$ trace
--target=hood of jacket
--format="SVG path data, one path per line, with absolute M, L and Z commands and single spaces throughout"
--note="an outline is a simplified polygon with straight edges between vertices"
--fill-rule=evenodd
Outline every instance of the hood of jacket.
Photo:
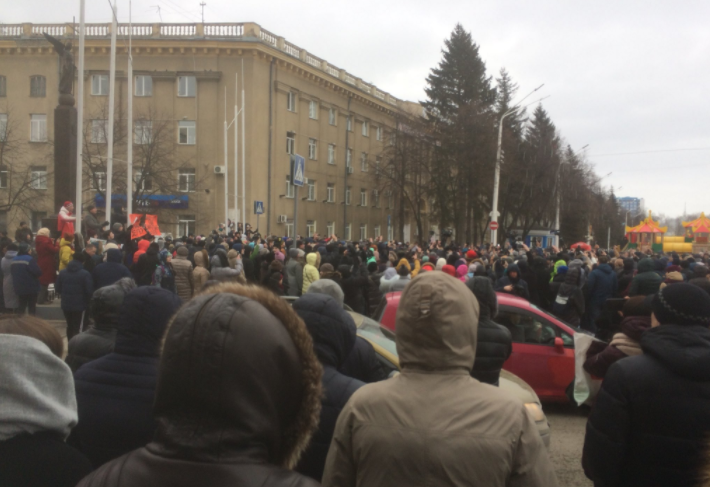
M 581 270 L 579 267 L 575 267 L 568 270 L 566 274 L 563 283 L 573 286 L 580 286 L 580 278 Z
M 70 367 L 51 352 L 47 345 L 31 337 L 6 334 L 0 334 L 0 395 L 2 402 L 0 409 L 0 442 L 24 433 L 34 434 L 40 432 L 51 431 L 55 432 L 65 439 L 78 421 L 74 381 Z
M 473 366 L 475 356 L 479 310 L 479 303 L 466 285 L 457 279 L 452 279 L 444 273 L 430 272 L 417 277 L 409 283 L 401 295 L 396 320 L 396 346 L 402 367 L 430 371 L 457 371 L 469 373 Z
M 664 366 L 676 374 L 689 379 L 699 381 L 710 381 L 710 330 L 707 326 L 699 325 L 661 325 L 644 332 L 641 338 L 641 346 L 644 352 L 660 361 Z
M 332 297 L 324 294 L 308 292 L 293 303 L 293 309 L 305 323 L 314 343 L 316 354 L 321 363 L 337 368 L 341 367 L 354 346 L 356 335 L 356 327 L 353 319 L 338 301 Z
M 120 264 L 122 260 L 122 255 L 120 250 L 116 249 L 111 249 L 107 251 L 106 256 L 106 262 L 118 263 Z
M 608 264 L 599 264 L 595 270 L 597 270 L 607 275 L 609 275 L 613 273 L 613 271 L 612 267 Z
M 117 332 L 115 352 L 120 354 L 140 356 L 158 357 L 160 345 L 164 332 L 169 320 L 181 305 L 181 300 L 177 295 L 165 289 L 151 286 L 146 286 L 135 289 L 126 295 L 120 309 L 117 324 Z
M 623 261 L 623 270 L 625 274 L 633 273 L 634 271 L 634 260 L 630 258 L 625 258 Z
M 636 341 L 640 341 L 642 336 L 645 331 L 651 328 L 651 316 L 628 316 L 623 319 L 620 326 L 621 332 L 630 338 Z
M 288 304 L 266 289 L 226 283 L 211 288 L 188 302 L 176 315 L 166 334 L 159 371 L 154 412 L 158 425 L 154 441 L 146 447 L 152 453 L 165 457 L 216 464 L 235 463 L 271 463 L 290 468 L 295 464 L 317 426 L 320 410 L 322 369 L 314 353 L 312 341 L 305 326 Z
M 195 252 L 194 257 L 195 266 L 200 267 L 205 267 L 205 263 L 204 254 L 202 251 L 199 251 Z
M 461 278 L 466 276 L 468 272 L 468 267 L 465 265 L 459 265 L 456 269 L 456 277 L 457 277 Z
M 655 266 L 654 261 L 650 258 L 644 258 L 639 261 L 638 266 L 638 273 L 649 272 L 654 272 L 655 270 Z
M 12 261 L 17 255 L 17 251 L 12 250 L 8 250 L 3 258 L 9 260 L 7 261 Z
M 446 264 L 446 259 L 442 258 L 439 258 L 436 263 L 435 270 L 437 270 L 441 271 Z
M 309 253 L 306 257 L 306 261 L 308 265 L 315 266 L 315 265 L 317 261 L 317 257 L 316 253 Z
M 106 330 L 115 329 L 117 326 L 119 311 L 123 303 L 125 296 L 136 287 L 135 281 L 130 278 L 122 278 L 114 284 L 100 288 L 93 293 L 89 306 L 91 315 L 94 319 L 96 328 Z
M 138 252 L 145 252 L 147 251 L 149 246 L 150 246 L 150 242 L 148 240 L 142 239 L 140 240 L 139 240 L 137 244 Z
M 498 308 L 497 296 L 493 288 L 491 281 L 488 277 L 475 276 L 466 282 L 466 286 L 474 293 L 479 305 L 479 321 L 481 321 L 495 318 L 497 314 Z

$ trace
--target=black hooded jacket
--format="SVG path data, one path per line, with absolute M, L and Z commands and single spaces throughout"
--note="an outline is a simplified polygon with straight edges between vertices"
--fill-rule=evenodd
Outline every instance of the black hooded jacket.
M 126 277 L 132 277 L 130 270 L 121 262 L 122 258 L 121 250 L 115 249 L 108 249 L 107 254 L 106 261 L 98 265 L 93 269 L 92 273 L 95 290 L 114 284 L 119 280 Z
M 561 284 L 553 305 L 553 312 L 557 317 L 566 322 L 575 326 L 579 326 L 581 318 L 585 311 L 585 301 L 583 292 L 580 286 L 580 268 L 572 268 L 566 273 L 564 282 Z
M 322 477 L 326 459 L 338 416 L 353 393 L 365 384 L 360 381 L 344 375 L 337 369 L 342 365 L 354 346 L 356 334 L 356 328 L 353 319 L 334 298 L 323 294 L 307 293 L 293 303 L 293 308 L 306 324 L 313 340 L 316 354 L 324 369 L 322 382 L 325 395 L 323 399 L 319 425 L 311 443 L 297 466 L 297 471 L 320 481 Z
M 662 325 L 643 332 L 640 343 L 644 354 L 619 360 L 609 368 L 588 422 L 583 453 L 583 464 L 586 475 L 598 485 L 631 487 L 666 486 L 680 487 L 697 485 L 699 469 L 704 462 L 707 434 L 710 429 L 710 331 L 707 326 L 691 325 Z
M 521 276 L 520 268 L 514 264 L 510 264 L 507 268 L 503 277 L 498 280 L 495 287 L 495 291 L 510 294 L 524 299 L 529 300 L 530 296 L 527 283 Z M 504 290 L 507 285 L 512 285 L 513 287 L 512 291 Z M 513 279 L 511 279 L 510 274 L 512 272 L 516 272 L 517 276 Z

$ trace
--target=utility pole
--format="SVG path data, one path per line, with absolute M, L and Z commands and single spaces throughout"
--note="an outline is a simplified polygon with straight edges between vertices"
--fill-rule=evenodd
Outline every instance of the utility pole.
M 202 22 L 204 25 L 204 8 L 206 5 L 206 4 L 203 0 L 200 4 L 202 12 Z
M 114 0 L 112 12 L 111 40 L 110 61 L 109 88 L 109 100 L 107 150 L 107 170 L 106 181 L 105 202 L 106 220 L 111 222 L 112 194 L 113 149 L 114 135 L 115 92 L 116 58 L 117 15 L 117 0 Z
M 78 55 L 77 103 L 77 144 L 76 175 L 76 185 L 75 189 L 76 193 L 75 208 L 78 208 L 78 218 L 76 218 L 76 232 L 81 234 L 81 229 L 82 185 L 83 151 L 83 135 L 84 127 L 83 116 L 84 94 L 84 65 L 85 25 L 85 0 L 80 0 L 79 48 Z

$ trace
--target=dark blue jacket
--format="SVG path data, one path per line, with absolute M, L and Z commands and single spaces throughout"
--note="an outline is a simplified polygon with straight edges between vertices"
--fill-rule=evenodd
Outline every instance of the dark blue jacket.
M 132 278 L 133 277 L 129 269 L 121 263 L 122 258 L 120 249 L 111 249 L 107 251 L 107 257 L 106 262 L 102 263 L 95 267 L 92 274 L 93 275 L 94 289 L 99 289 L 106 286 L 112 285 L 122 278 L 128 277 Z
M 57 291 L 61 296 L 61 306 L 62 310 L 71 311 L 84 311 L 88 309 L 90 300 L 93 293 L 93 282 L 90 273 L 84 269 L 82 263 L 77 260 L 73 260 L 60 272 L 55 285 Z
M 322 401 L 319 426 L 310 444 L 298 464 L 297 471 L 321 482 L 326 459 L 338 417 L 351 395 L 365 384 L 359 380 L 345 376 L 338 370 L 343 364 L 354 346 L 356 337 L 356 327 L 352 318 L 334 298 L 323 294 L 306 294 L 293 303 L 293 308 L 304 321 L 313 340 L 316 353 L 323 367 L 322 383 L 325 396 Z
M 75 378 L 79 423 L 72 432 L 72 441 L 91 461 L 95 468 L 134 449 L 147 444 L 152 438 L 156 426 L 152 414 L 153 402 L 156 388 L 160 343 L 168 322 L 181 304 L 180 298 L 169 291 L 155 287 L 140 287 L 126 295 L 118 317 L 116 342 L 114 352 L 87 363 L 79 368 L 75 374 Z
M 11 266 L 11 272 L 15 293 L 20 296 L 39 294 L 40 290 L 39 278 L 42 272 L 36 260 L 28 254 L 23 255 L 17 255 L 13 260 Z
M 586 284 L 587 286 L 587 292 L 589 296 L 591 305 L 598 307 L 602 306 L 606 300 L 615 296 L 618 287 L 617 276 L 609 264 L 601 264 L 591 272 Z

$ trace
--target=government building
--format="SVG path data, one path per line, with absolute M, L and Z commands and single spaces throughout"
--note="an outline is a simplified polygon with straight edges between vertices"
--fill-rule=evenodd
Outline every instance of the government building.
M 422 106 L 397 98 L 253 23 L 118 24 L 116 68 L 112 205 L 126 207 L 127 169 L 127 145 L 132 140 L 134 212 L 158 213 L 161 232 L 181 236 L 189 233 L 206 234 L 226 219 L 242 222 L 241 212 L 253 229 L 258 225 L 254 202 L 260 202 L 259 231 L 264 234 L 312 236 L 335 234 L 344 239 L 363 239 L 379 236 L 414 240 L 413 226 L 405 222 L 403 235 L 394 235 L 395 196 L 378 182 L 378 168 L 394 141 L 394 129 L 401 120 L 422 117 Z M 78 57 L 78 24 L 26 24 L 0 25 L 0 225 L 12 233 L 20 221 L 28 221 L 36 231 L 45 217 L 58 213 L 53 192 L 55 176 L 53 158 L 54 110 L 58 104 L 59 56 L 42 34 L 46 33 L 65 43 L 71 42 L 76 65 Z M 85 45 L 83 141 L 83 205 L 105 206 L 107 179 L 107 142 L 111 24 L 87 24 Z M 305 159 L 305 185 L 296 192 L 291 180 L 291 159 L 296 153 Z M 235 189 L 235 126 L 229 126 L 225 142 L 225 117 L 231 125 L 237 104 L 244 114 L 239 116 L 237 132 L 245 138 L 237 137 L 238 179 Z M 128 83 L 133 83 L 133 134 L 128 133 Z M 128 80 L 129 28 L 134 77 Z M 295 202 L 298 208 L 297 229 L 294 224 Z M 246 161 L 242 182 L 242 160 Z

